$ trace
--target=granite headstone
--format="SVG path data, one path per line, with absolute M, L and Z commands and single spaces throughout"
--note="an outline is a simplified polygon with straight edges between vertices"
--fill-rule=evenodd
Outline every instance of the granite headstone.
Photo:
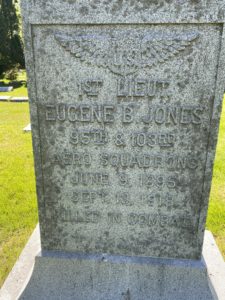
M 9 92 L 13 90 L 13 87 L 11 86 L 7 86 L 9 87 L 0 87 L 0 92 Z
M 30 1 L 22 0 L 26 53 L 26 59 L 29 81 L 29 95 L 35 160 L 43 261 L 52 257 L 51 262 L 46 262 L 45 267 L 58 260 L 63 264 L 57 255 L 70 256 L 76 261 L 86 257 L 82 274 L 76 276 L 81 283 L 74 290 L 81 292 L 90 291 L 87 276 L 101 277 L 105 286 L 109 285 L 108 272 L 103 268 L 100 273 L 90 275 L 87 271 L 88 266 L 93 268 L 93 260 L 110 256 L 112 261 L 119 256 L 124 266 L 126 257 L 135 262 L 138 258 L 144 266 L 144 279 L 153 260 L 147 263 L 146 258 L 168 259 L 172 262 L 184 259 L 194 264 L 200 262 L 218 128 L 225 77 L 223 25 L 224 19 L 224 1 L 111 1 Z M 124 299 L 170 299 L 167 291 L 163 294 L 161 285 L 153 298 L 146 292 L 140 296 L 129 287 L 121 294 Z M 84 299 L 88 295 L 92 299 L 120 299 L 115 295 L 104 292 L 92 287 L 93 296 L 89 294 L 74 299 Z M 64 266 L 56 267 L 61 277 L 65 266 L 70 267 L 70 262 L 66 261 Z M 207 299 L 208 295 L 199 293 L 198 298 L 191 294 L 189 299 Z M 128 277 L 132 282 L 132 275 L 121 275 L 118 270 L 118 281 Z M 165 272 L 164 280 L 168 286 L 172 277 Z M 152 276 L 162 282 L 161 272 Z M 178 287 L 186 282 L 178 277 Z M 136 275 L 133 281 L 138 283 Z M 117 260 L 116 266 L 121 266 Z M 116 281 L 111 285 L 116 286 Z

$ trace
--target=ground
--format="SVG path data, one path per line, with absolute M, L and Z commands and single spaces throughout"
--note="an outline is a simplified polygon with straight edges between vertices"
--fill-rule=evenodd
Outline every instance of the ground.
M 225 259 L 225 105 L 224 103 L 221 118 L 219 134 L 216 155 L 214 166 L 212 186 L 211 189 L 207 222 L 206 227 L 212 232 L 221 251 Z M 224 101 L 225 103 L 225 96 Z
M 31 143 L 31 133 L 23 133 L 23 129 L 29 122 L 28 103 L 6 103 L 0 102 L 0 267 L 0 287 L 6 276 L 11 269 L 25 244 L 29 236 L 32 232 L 37 222 L 37 210 L 35 188 L 33 165 L 33 159 Z
M 31 142 L 31 133 L 23 133 L 23 129 L 29 122 L 29 108 L 27 103 L 8 103 L 0 102 L 0 201 L 0 283 L 0 287 L 13 266 L 38 220 L 37 215 L 37 211 L 32 149 Z M 207 228 L 211 230 L 224 257 L 225 257 L 225 157 L 225 104 L 224 106 L 220 128 L 213 179 L 207 223 Z M 9 93 L 0 93 L 2 95 L 27 96 L 25 77 L 25 73 L 23 71 L 18 78 L 21 84 L 15 84 L 15 88 L 13 92 Z M 5 85 L 8 82 L 4 81 Z

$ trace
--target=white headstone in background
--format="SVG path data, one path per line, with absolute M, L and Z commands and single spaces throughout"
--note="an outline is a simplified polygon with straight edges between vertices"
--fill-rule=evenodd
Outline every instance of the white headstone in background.
M 29 124 L 22 130 L 25 132 L 30 132 L 31 130 L 31 124 Z

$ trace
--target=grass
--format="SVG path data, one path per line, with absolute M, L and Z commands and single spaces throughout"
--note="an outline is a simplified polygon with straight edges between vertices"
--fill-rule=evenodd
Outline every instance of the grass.
M 37 215 L 36 196 L 35 189 L 33 165 L 33 158 L 30 133 L 23 133 L 22 129 L 29 123 L 28 103 L 6 103 L 0 102 L 0 287 L 13 266 L 38 220 Z M 218 245 L 225 258 L 225 157 L 225 106 L 224 104 L 220 127 L 219 137 L 214 168 L 214 172 L 207 223 L 207 228 L 212 231 L 216 239 Z M 11 94 L 24 96 L 27 95 L 25 84 L 18 86 L 12 93 L 1 93 L 2 95 Z M 23 71 L 18 80 L 24 82 L 26 78 Z M 9 83 L 4 79 L 5 84 Z
M 33 157 L 31 143 L 31 133 L 23 133 L 23 129 L 29 122 L 28 103 L 6 103 L 0 102 L 0 287 L 5 278 L 13 266 L 38 220 L 37 215 L 37 210 L 35 188 L 33 164 Z
M 27 98 L 28 92 L 27 94 L 26 79 L 26 72 L 23 70 L 21 70 L 16 79 L 16 80 L 11 81 L 11 80 L 4 79 L 0 79 L 0 86 L 13 86 L 13 91 L 9 92 L 3 92 L 5 93 L 0 92 L 0 96 L 6 96 L 19 97 L 26 96 Z
M 214 167 L 213 178 L 210 197 L 209 207 L 206 227 L 212 232 L 223 256 L 225 259 L 225 105 L 223 105 L 223 109 L 221 117 L 220 127 L 217 147 L 216 156 Z M 225 96 L 224 99 L 225 102 Z

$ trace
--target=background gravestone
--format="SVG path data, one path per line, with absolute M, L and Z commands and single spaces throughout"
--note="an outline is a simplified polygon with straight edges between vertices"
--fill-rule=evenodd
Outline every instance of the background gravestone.
M 162 1 L 161 6 L 154 1 L 129 1 L 125 3 L 96 1 L 24 1 L 22 5 L 23 11 L 27 66 L 29 78 L 29 93 L 35 158 L 41 239 L 43 254 L 39 261 L 45 262 L 45 272 L 51 276 L 57 274 L 51 284 L 56 285 L 57 278 L 62 277 L 64 267 L 78 283 L 74 290 L 69 287 L 65 289 L 81 295 L 77 299 L 84 299 L 90 294 L 88 277 L 94 276 L 110 290 L 110 296 L 104 291 L 96 291 L 97 284 L 92 286 L 93 299 L 102 299 L 103 295 L 112 299 L 120 299 L 111 293 L 119 281 L 124 282 L 124 275 L 119 262 L 123 261 L 122 267 L 129 270 L 128 281 L 137 284 L 134 292 L 129 287 L 119 294 L 127 299 L 140 299 L 149 299 L 149 289 L 136 294 L 141 283 L 137 276 L 131 274 L 130 258 L 143 265 L 139 270 L 141 278 L 149 279 L 149 284 L 159 279 L 161 285 L 154 288 L 153 299 L 167 299 L 176 295 L 176 288 L 168 294 L 168 287 L 174 284 L 174 275 L 183 298 L 188 299 L 189 292 L 187 282 L 196 289 L 197 300 L 210 298 L 208 289 L 204 287 L 206 277 L 200 262 L 212 171 L 224 83 L 224 41 L 223 37 L 224 3 L 219 1 L 212 3 L 208 1 Z M 164 288 L 162 293 L 162 263 L 165 258 L 174 259 L 172 265 L 165 267 Z M 146 257 L 164 258 L 155 262 L 161 271 L 152 270 L 152 260 L 146 261 Z M 99 260 L 104 260 L 107 255 L 111 255 L 111 264 L 102 266 Z M 176 269 L 176 261 L 188 258 L 187 265 L 180 263 L 184 268 Z M 73 275 L 73 268 L 79 260 L 80 274 Z M 62 262 L 57 255 L 69 256 L 71 260 Z M 93 270 L 99 266 L 102 272 L 86 271 L 92 266 Z M 61 286 L 65 297 L 70 297 Z M 187 278 L 182 277 L 179 272 L 187 274 Z M 108 278 L 117 278 L 113 284 Z M 113 265 L 115 256 L 119 260 Z

